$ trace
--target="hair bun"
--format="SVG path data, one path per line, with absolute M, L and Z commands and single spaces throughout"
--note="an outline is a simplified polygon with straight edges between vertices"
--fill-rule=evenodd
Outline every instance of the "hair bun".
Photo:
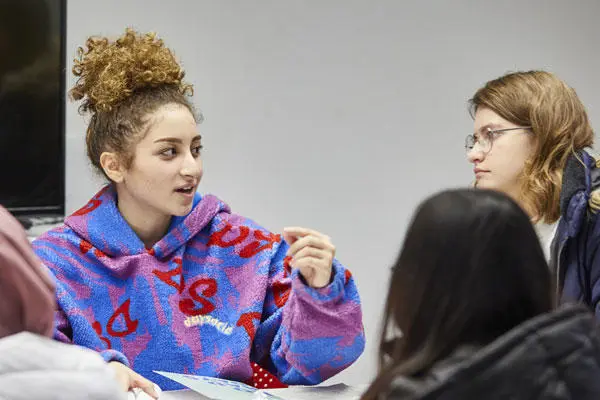
M 124 34 L 115 41 L 111 41 L 105 37 L 91 37 L 87 39 L 85 48 L 79 47 L 72 71 L 77 78 L 77 82 L 70 91 L 70 95 L 73 100 L 83 100 L 80 108 L 80 112 L 88 112 L 109 111 L 116 105 L 131 96 L 134 92 L 162 85 L 176 85 L 182 93 L 192 95 L 192 85 L 185 83 L 183 79 L 185 74 L 171 50 L 165 46 L 162 40 L 157 38 L 155 33 L 140 34 L 129 27 Z

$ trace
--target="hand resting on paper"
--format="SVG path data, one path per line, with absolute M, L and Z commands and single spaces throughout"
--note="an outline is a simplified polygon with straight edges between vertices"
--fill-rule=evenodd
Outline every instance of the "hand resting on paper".
M 133 389 L 130 389 L 128 393 L 128 400 L 153 400 L 154 398 L 145 392 L 141 389 L 137 388 Z M 156 385 L 154 385 L 155 389 L 159 395 L 158 398 L 160 398 L 161 391 L 159 387 Z
M 139 389 L 134 392 L 144 392 L 148 395 L 148 399 L 158 399 L 160 388 L 152 382 L 138 374 L 123 364 L 114 361 L 109 363 L 115 372 L 115 376 L 118 382 L 124 391 L 129 391 L 133 389 Z M 143 399 L 143 397 L 138 397 L 137 393 L 135 399 Z

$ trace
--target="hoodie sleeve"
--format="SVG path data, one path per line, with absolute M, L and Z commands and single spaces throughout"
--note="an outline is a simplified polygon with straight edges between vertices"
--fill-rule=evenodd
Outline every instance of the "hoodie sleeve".
M 55 324 L 54 339 L 63 343 L 74 344 L 72 334 L 72 329 L 66 314 L 61 308 L 55 311 Z M 111 349 L 102 349 L 98 350 L 105 362 L 117 361 L 129 367 L 130 365 L 125 355 L 118 351 Z
M 260 324 L 257 329 L 253 345 L 253 361 L 273 371 L 283 383 L 299 385 L 312 385 L 320 383 L 346 368 L 360 356 L 364 349 L 365 341 L 360 300 L 354 280 L 350 272 L 336 260 L 334 260 L 332 281 L 327 287 L 316 289 L 308 286 L 297 270 L 291 270 L 288 259 L 285 255 L 289 247 L 286 242 L 282 241 L 272 257 L 269 274 L 269 286 Z
M 56 253 L 53 238 L 45 233 L 33 242 L 34 250 L 53 276 L 56 287 L 57 307 L 54 316 L 54 339 L 64 343 L 79 345 L 97 351 L 106 362 L 117 361 L 129 366 L 129 362 L 123 353 L 108 347 L 109 341 L 103 337 L 102 331 L 88 321 L 81 313 L 81 305 L 77 301 L 76 291 L 69 284 L 70 280 L 58 278 L 74 272 L 73 267 L 66 262 Z M 77 338 L 72 337 L 74 329 L 77 333 Z

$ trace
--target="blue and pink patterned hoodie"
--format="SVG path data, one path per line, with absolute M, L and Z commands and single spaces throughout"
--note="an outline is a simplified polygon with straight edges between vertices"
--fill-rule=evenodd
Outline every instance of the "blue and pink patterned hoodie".
M 121 361 L 166 390 L 180 389 L 179 385 L 153 372 L 159 370 L 247 381 L 253 373 L 251 363 L 256 362 L 273 373 L 285 384 L 316 384 L 345 369 L 359 357 L 365 346 L 360 300 L 352 275 L 335 259 L 332 282 L 325 288 L 317 289 L 308 287 L 296 270 L 291 270 L 286 253 L 288 245 L 281 237 L 262 228 L 250 220 L 232 213 L 228 206 L 212 195 L 196 195 L 192 211 L 186 217 L 173 217 L 168 233 L 148 250 L 118 211 L 115 190 L 108 185 L 89 201 L 87 205 L 67 218 L 64 225 L 46 233 L 33 242 L 35 251 L 56 278 L 58 307 L 55 338 L 99 351 L 107 361 Z

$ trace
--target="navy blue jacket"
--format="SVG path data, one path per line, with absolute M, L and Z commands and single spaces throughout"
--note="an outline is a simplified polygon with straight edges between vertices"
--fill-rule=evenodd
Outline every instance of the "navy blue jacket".
M 550 264 L 556 275 L 557 285 L 557 294 L 561 303 L 572 302 L 580 302 L 588 305 L 600 320 L 600 255 L 597 251 L 600 245 L 600 225 L 597 211 L 593 205 L 592 193 L 600 189 L 600 168 L 596 167 L 596 161 L 587 151 L 580 151 L 581 161 L 572 155 L 568 160 L 564 170 L 560 201 L 561 216 L 553 242 L 551 259 Z

